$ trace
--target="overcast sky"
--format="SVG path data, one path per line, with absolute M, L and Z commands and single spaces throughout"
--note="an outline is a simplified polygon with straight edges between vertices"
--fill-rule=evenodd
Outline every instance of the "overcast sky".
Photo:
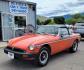
M 40 15 L 50 17 L 55 16 L 59 16 L 69 14 L 80 13 L 84 12 L 84 0 L 27 0 L 29 1 L 37 3 L 37 14 Z

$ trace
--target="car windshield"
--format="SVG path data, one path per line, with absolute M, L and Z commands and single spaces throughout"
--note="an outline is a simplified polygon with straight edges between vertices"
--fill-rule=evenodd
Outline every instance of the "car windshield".
M 41 26 L 37 29 L 36 33 L 41 34 L 58 34 L 58 28 L 53 26 Z

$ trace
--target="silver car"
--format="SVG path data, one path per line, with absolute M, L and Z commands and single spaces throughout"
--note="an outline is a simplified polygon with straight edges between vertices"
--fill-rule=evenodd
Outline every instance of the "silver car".
M 76 23 L 74 26 L 74 33 L 78 33 L 82 36 L 80 37 L 84 37 L 84 23 Z

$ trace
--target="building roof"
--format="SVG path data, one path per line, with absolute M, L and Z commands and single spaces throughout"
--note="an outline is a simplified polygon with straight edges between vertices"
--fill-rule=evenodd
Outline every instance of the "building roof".
M 17 2 L 26 3 L 34 5 L 36 5 L 36 3 L 30 2 L 26 0 L 0 0 L 1 1 L 8 1 Z

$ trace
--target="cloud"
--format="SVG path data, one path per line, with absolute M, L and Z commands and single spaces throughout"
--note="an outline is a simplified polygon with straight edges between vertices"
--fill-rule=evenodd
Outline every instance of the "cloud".
M 84 0 L 72 0 L 74 1 L 70 0 L 27 0 L 30 1 L 38 3 L 37 4 L 37 14 L 40 15 L 50 17 L 55 16 L 59 16 L 69 14 L 80 13 L 84 12 Z

